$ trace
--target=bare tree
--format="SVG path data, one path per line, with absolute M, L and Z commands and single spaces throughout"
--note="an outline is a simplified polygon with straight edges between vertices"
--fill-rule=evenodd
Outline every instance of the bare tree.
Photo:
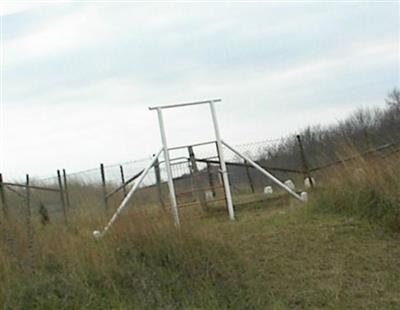
M 395 88 L 390 92 L 389 92 L 386 99 L 385 100 L 388 105 L 393 108 L 400 108 L 400 91 L 396 88 Z

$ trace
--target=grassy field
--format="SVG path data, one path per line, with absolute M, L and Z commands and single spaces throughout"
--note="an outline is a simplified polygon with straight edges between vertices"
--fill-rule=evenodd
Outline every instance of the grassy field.
M 32 222 L 31 233 L 28 237 L 25 221 L 8 225 L 2 220 L 3 237 L 0 242 L 0 299 L 4 309 L 322 309 L 400 309 L 400 158 L 366 160 L 361 158 L 356 162 L 327 171 L 318 189 L 310 193 L 310 201 L 304 205 L 287 198 L 247 204 L 237 208 L 237 221 L 229 222 L 225 211 L 203 213 L 192 208 L 182 210 L 182 227 L 178 230 L 171 222 L 170 214 L 139 206 L 126 210 L 104 239 L 95 241 L 91 232 L 103 226 L 110 217 L 98 208 L 83 208 L 69 211 L 67 226 L 62 219 L 53 218 L 49 225 Z
M 146 308 L 175 309 L 236 309 L 351 308 L 398 309 L 400 305 L 400 237 L 364 220 L 315 210 L 312 206 L 266 206 L 259 203 L 239 212 L 237 223 L 229 223 L 224 215 L 215 216 L 185 225 L 178 231 L 169 223 L 158 219 L 156 225 L 148 225 L 151 220 L 140 212 L 130 212 L 107 238 L 99 242 L 94 242 L 86 226 L 67 228 L 52 226 L 46 227 L 36 233 L 38 251 L 35 271 L 29 269 L 29 260 L 22 266 L 17 267 L 3 260 L 1 264 L 1 296 L 4 309 L 142 309 Z

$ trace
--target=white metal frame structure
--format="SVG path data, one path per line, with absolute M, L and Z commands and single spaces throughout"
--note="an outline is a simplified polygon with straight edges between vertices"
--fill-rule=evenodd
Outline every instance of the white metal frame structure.
M 214 103 L 221 102 L 221 99 L 212 99 L 210 100 L 193 102 L 187 103 L 168 105 L 163 106 L 149 107 L 149 110 L 156 110 L 158 115 L 161 138 L 163 144 L 164 158 L 166 166 L 171 205 L 173 212 L 176 225 L 179 225 L 179 216 L 174 186 L 172 173 L 170 165 L 169 151 L 167 143 L 165 129 L 162 112 L 163 109 L 177 108 L 204 104 L 208 104 L 210 108 L 218 151 L 220 155 L 220 162 L 227 205 L 229 216 L 232 221 L 235 217 L 232 199 L 229 183 L 229 179 L 223 152 L 221 139 Z
M 297 199 L 304 201 L 306 200 L 291 189 L 247 156 L 241 153 L 225 142 L 221 138 L 214 104 L 221 101 L 221 99 L 212 99 L 210 100 L 161 106 L 149 107 L 149 110 L 156 110 L 158 117 L 161 138 L 163 147 L 156 155 L 148 166 L 144 170 L 137 181 L 131 189 L 102 231 L 94 231 L 93 234 L 95 238 L 100 238 L 106 233 L 122 211 L 127 205 L 129 201 L 159 157 L 163 152 L 168 180 L 169 194 L 175 225 L 179 226 L 180 222 L 176 196 L 171 168 L 171 160 L 169 155 L 169 151 L 187 147 L 183 146 L 168 148 L 164 122 L 162 113 L 164 109 L 177 108 L 204 104 L 208 104 L 210 109 L 220 161 L 221 171 L 229 216 L 231 220 L 235 220 L 235 215 L 226 163 L 224 158 L 223 145 L 231 151 L 246 161 L 264 175 Z M 197 143 L 196 145 L 203 145 L 213 143 L 216 141 Z

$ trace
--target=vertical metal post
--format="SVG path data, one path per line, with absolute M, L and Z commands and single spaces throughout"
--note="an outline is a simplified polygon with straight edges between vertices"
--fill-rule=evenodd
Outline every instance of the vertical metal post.
M 193 147 L 189 145 L 188 150 L 191 167 L 191 173 L 193 177 L 193 181 L 197 194 L 199 201 L 201 206 L 204 211 L 207 211 L 207 206 L 205 196 L 203 191 L 202 191 L 199 179 L 199 173 L 193 149 Z
M 62 209 L 64 217 L 64 220 L 67 221 L 66 210 L 64 196 L 64 192 L 62 182 L 60 170 L 57 170 L 58 186 L 59 184 L 60 200 Z
M 296 136 L 299 146 L 300 154 L 302 162 L 303 168 L 303 174 L 305 179 L 308 178 L 311 188 L 314 188 L 314 184 L 311 176 L 306 158 L 300 134 Z
M 5 241 L 8 246 L 9 253 L 13 259 L 16 259 L 16 247 L 15 240 L 13 239 L 9 230 L 5 223 L 3 224 L 0 220 L 0 227 L 2 227 L 2 231 L 5 239 Z M 2 203 L 2 208 L 5 222 L 6 221 L 8 221 L 8 206 L 5 194 L 5 187 L 3 183 L 3 178 L 1 172 L 0 175 L 0 199 Z
M 176 198 L 174 185 L 173 180 L 171 167 L 170 162 L 169 154 L 166 137 L 164 123 L 161 108 L 157 108 L 157 111 L 159 123 L 161 137 L 163 146 L 164 156 L 166 167 L 168 179 L 168 183 L 171 205 L 171 206 L 175 222 L 175 223 L 178 227 L 180 224 L 179 215 Z
M 123 167 L 122 165 L 118 166 L 120 167 L 121 183 L 122 182 L 124 197 L 127 195 L 126 187 L 125 182 L 124 172 Z
M 216 113 L 213 101 L 210 101 L 210 111 L 211 111 L 214 128 L 216 139 L 217 147 L 219 154 L 223 180 L 226 198 L 229 215 L 230 219 L 234 221 L 235 217 L 232 199 L 231 192 L 229 184 L 229 179 L 225 162 L 224 157 L 220 134 L 219 129 Z
M 67 181 L 67 177 L 66 170 L 64 169 L 62 170 L 63 176 L 64 187 L 65 195 L 66 205 L 69 209 L 70 205 L 70 199 L 69 194 Z
M 157 157 L 154 166 L 156 180 L 157 192 L 160 204 L 163 209 L 165 209 L 165 204 L 163 200 L 162 194 L 161 181 L 161 174 L 160 172 L 159 161 Z M 155 156 L 154 154 L 153 156 Z
M 251 175 L 248 162 L 246 160 L 244 161 L 246 172 L 246 173 L 249 183 L 252 193 L 255 193 L 255 191 L 252 177 L 251 176 Z
M 103 163 L 101 163 L 100 166 L 101 177 L 102 185 L 103 201 L 105 209 L 108 209 L 107 190 L 106 187 L 106 183 L 104 167 Z
M 31 272 L 34 272 L 35 262 L 34 244 L 32 243 L 34 242 L 33 235 L 33 229 L 31 217 L 32 214 L 31 209 L 31 198 L 30 181 L 29 176 L 30 175 L 26 174 L 26 208 L 27 206 L 26 213 L 26 228 L 28 244 L 27 246 L 29 255 L 29 267 Z
M 6 219 L 8 216 L 8 207 L 6 198 L 5 193 L 5 191 L 3 183 L 3 178 L 1 172 L 0 174 L 0 199 L 2 204 L 2 208 L 4 216 Z
M 31 197 L 30 188 L 30 181 L 29 176 L 30 175 L 26 174 L 26 195 L 27 213 L 27 221 L 30 221 L 31 213 L 31 204 L 30 195 Z

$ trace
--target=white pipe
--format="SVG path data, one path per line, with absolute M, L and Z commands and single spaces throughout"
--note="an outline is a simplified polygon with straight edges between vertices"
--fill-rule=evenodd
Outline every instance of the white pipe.
M 190 146 L 194 147 L 198 146 L 202 146 L 215 143 L 215 141 L 206 141 L 208 142 L 203 142 L 194 144 L 184 145 L 174 147 L 170 147 L 169 149 L 170 151 L 172 150 L 176 150 L 186 148 Z
M 215 107 L 214 106 L 214 102 L 209 102 L 214 128 L 216 138 L 217 146 L 220 157 L 221 172 L 222 174 L 225 192 L 228 210 L 229 216 L 231 220 L 235 220 L 235 215 L 233 205 L 230 187 L 228 174 L 225 161 L 224 159 L 224 155 L 221 140 L 218 123 L 216 115 Z
M 234 149 L 234 148 L 230 146 L 224 141 L 221 142 L 229 149 L 237 155 L 248 162 L 249 163 L 255 168 L 270 179 L 279 186 L 286 190 L 288 192 L 293 196 L 298 199 L 302 201 L 304 201 L 304 199 L 299 195 L 292 190 L 278 179 L 271 174 L 256 163 L 247 156 Z
M 149 107 L 149 110 L 154 110 L 171 108 L 189 106 L 203 104 L 214 102 L 221 102 L 221 99 L 212 99 L 210 100 L 200 101 L 187 103 L 175 104 L 168 105 L 162 106 Z
M 181 156 L 183 157 L 177 157 L 170 159 L 170 162 L 172 162 L 180 160 L 189 160 L 187 159 L 189 158 L 185 157 Z M 163 161 L 159 161 L 159 164 L 161 164 L 165 162 L 166 161 L 161 160 Z
M 123 200 L 118 208 L 114 213 L 112 217 L 108 223 L 105 227 L 101 232 L 97 230 L 94 231 L 93 234 L 96 238 L 100 238 L 101 237 L 106 233 L 117 218 L 123 209 L 124 209 L 136 190 L 144 179 L 160 155 L 163 150 L 161 149 L 156 155 L 151 162 L 142 173 L 137 181 Z
M 164 154 L 164 158 L 166 166 L 167 173 L 168 179 L 168 184 L 171 204 L 171 208 L 173 213 L 176 227 L 180 225 L 179 213 L 178 211 L 176 198 L 171 168 L 169 154 L 166 137 L 164 123 L 161 108 L 157 108 L 157 112 L 158 116 L 160 131 L 163 147 Z

